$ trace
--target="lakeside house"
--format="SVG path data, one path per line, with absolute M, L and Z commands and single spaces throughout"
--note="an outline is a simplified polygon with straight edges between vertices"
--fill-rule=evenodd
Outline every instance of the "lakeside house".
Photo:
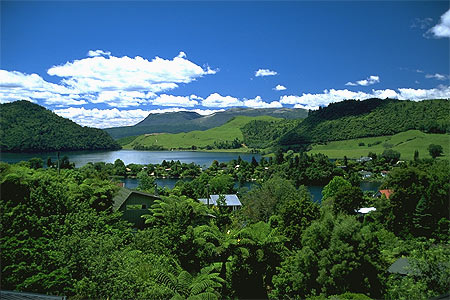
M 367 162 L 372 160 L 372 158 L 370 157 L 361 157 L 355 161 L 362 163 Z
M 235 210 L 239 209 L 243 206 L 242 205 L 239 199 L 236 194 L 228 194 L 224 195 L 210 195 L 209 200 L 208 202 L 208 198 L 204 198 L 198 199 L 198 201 L 207 205 L 210 204 L 208 205 L 218 206 L 217 202 L 218 202 L 220 196 L 224 196 L 225 206 L 227 207 L 234 211 Z
M 374 197 L 378 198 L 382 196 L 383 194 L 388 200 L 391 197 L 394 191 L 389 189 L 382 189 L 384 190 L 379 190 L 378 192 L 374 194 Z
M 368 171 L 362 170 L 360 171 L 359 172 L 360 176 L 364 179 L 368 179 L 368 178 L 372 177 L 373 173 Z
M 149 214 L 148 210 L 153 203 L 156 199 L 160 199 L 158 196 L 143 192 L 129 189 L 122 187 L 118 192 L 113 199 L 113 210 L 123 212 L 122 218 L 127 221 L 133 224 L 134 227 L 142 229 L 144 226 L 144 221 L 141 215 Z

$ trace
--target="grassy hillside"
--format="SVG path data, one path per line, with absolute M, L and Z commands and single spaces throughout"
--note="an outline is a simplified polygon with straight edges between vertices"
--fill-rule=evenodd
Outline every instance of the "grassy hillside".
M 309 145 L 314 143 L 335 141 L 369 137 L 392 135 L 409 130 L 419 130 L 429 133 L 445 133 L 450 131 L 450 117 L 449 113 L 450 101 L 444 99 L 436 100 L 414 101 L 385 99 L 369 99 L 364 101 L 354 100 L 348 100 L 331 104 L 327 107 L 315 111 L 311 111 L 306 119 L 290 123 L 285 120 L 274 125 L 267 122 L 255 122 L 247 125 L 242 129 L 246 142 L 250 147 L 263 143 L 265 147 L 278 147 L 298 149 L 304 149 Z
M 0 105 L 0 150 L 10 152 L 31 152 L 73 150 L 111 150 L 120 149 L 120 147 L 105 131 L 95 128 L 83 127 L 68 119 L 61 117 L 41 106 L 27 101 L 17 101 Z
M 416 130 L 410 130 L 405 132 L 400 133 L 390 136 L 384 136 L 327 142 L 326 144 L 316 144 L 312 145 L 312 150 L 308 153 L 322 153 L 332 158 L 342 158 L 346 156 L 349 158 L 358 158 L 362 156 L 366 156 L 370 152 L 381 154 L 385 149 L 390 148 L 401 153 L 401 159 L 409 160 L 413 159 L 414 151 L 418 149 L 420 158 L 430 158 L 427 148 L 429 144 L 437 144 L 442 146 L 444 150 L 442 158 L 450 159 L 450 134 L 429 134 Z
M 295 128 L 289 132 L 280 139 L 280 144 L 285 146 L 290 145 L 342 140 L 365 137 L 391 135 L 413 129 L 436 133 L 444 133 L 450 127 L 449 100 L 427 100 L 418 102 L 403 100 L 393 100 L 370 99 L 363 101 L 349 100 L 331 104 L 326 108 L 311 112 L 309 116 Z
M 173 133 L 188 132 L 196 130 L 205 130 L 221 126 L 233 118 L 239 116 L 257 117 L 260 116 L 271 116 L 276 118 L 291 119 L 302 119 L 307 117 L 307 110 L 296 108 L 261 108 L 257 109 L 249 108 L 232 108 L 230 109 L 205 116 L 202 116 L 194 112 L 172 112 L 160 114 L 151 114 L 146 118 L 134 126 L 110 128 L 105 129 L 113 138 L 117 139 L 130 136 L 134 136 L 153 133 Z
M 238 116 L 229 121 L 224 125 L 203 131 L 192 131 L 187 133 L 169 134 L 161 134 L 143 135 L 138 137 L 128 144 L 123 147 L 126 149 L 147 149 L 151 150 L 164 149 L 190 149 L 201 148 L 214 145 L 216 143 L 231 143 L 236 140 L 238 140 L 240 145 L 244 139 L 240 128 L 249 122 L 256 120 L 273 121 L 281 120 L 273 117 L 265 116 L 256 117 Z

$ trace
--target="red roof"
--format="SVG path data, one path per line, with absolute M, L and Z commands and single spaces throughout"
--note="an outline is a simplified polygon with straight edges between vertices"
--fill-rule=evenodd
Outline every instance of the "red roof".
M 393 193 L 393 190 L 385 189 L 379 191 L 382 195 L 386 195 L 385 196 L 388 200 Z

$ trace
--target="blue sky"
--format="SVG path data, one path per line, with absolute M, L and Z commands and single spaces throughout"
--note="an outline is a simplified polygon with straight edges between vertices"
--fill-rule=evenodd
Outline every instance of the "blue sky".
M 372 97 L 420 100 L 430 98 L 450 98 L 449 65 L 450 14 L 448 1 L 406 2 L 375 1 L 323 2 L 203 2 L 107 1 L 57 2 L 1 1 L 1 42 L 0 103 L 24 99 L 40 104 L 82 125 L 105 127 L 136 124 L 150 113 L 181 110 L 193 110 L 205 114 L 235 106 L 254 107 L 298 107 L 312 109 L 346 99 L 364 99 Z

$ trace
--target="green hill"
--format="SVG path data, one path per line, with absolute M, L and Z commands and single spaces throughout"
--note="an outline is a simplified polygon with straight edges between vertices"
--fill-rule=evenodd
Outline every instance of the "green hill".
M 61 117 L 39 105 L 26 101 L 17 101 L 12 103 L 0 104 L 0 150 L 6 152 L 31 152 L 73 150 L 91 150 L 120 149 L 120 145 L 111 138 L 107 133 L 102 130 L 88 127 L 83 127 L 68 119 Z
M 281 134 L 277 136 L 265 146 L 276 146 L 300 148 L 313 143 L 369 137 L 390 135 L 414 129 L 432 133 L 446 133 L 450 127 L 449 100 L 428 100 L 417 102 L 404 100 L 380 99 L 369 99 L 364 101 L 350 100 L 331 104 L 327 107 L 309 113 L 308 117 L 291 128 L 286 121 L 278 123 L 278 127 L 274 126 L 262 126 L 265 124 L 259 124 L 259 128 L 251 124 L 246 125 L 243 129 L 246 143 L 253 147 L 252 141 L 265 141 L 272 131 L 277 131 Z
M 369 152 L 380 154 L 387 149 L 392 149 L 401 153 L 401 159 L 413 160 L 415 150 L 419 150 L 419 158 L 430 158 L 427 147 L 431 144 L 442 145 L 444 152 L 442 157 L 446 159 L 450 158 L 450 134 L 430 134 L 422 132 L 418 130 L 410 130 L 405 132 L 400 133 L 390 136 L 386 136 L 363 138 L 339 141 L 334 141 L 323 144 L 314 144 L 309 152 L 313 154 L 321 153 L 326 155 L 331 158 L 343 158 L 344 156 L 355 159 L 363 156 L 367 156 Z
M 243 116 L 238 116 L 221 126 L 203 131 L 192 131 L 187 133 L 169 134 L 149 134 L 140 136 L 124 146 L 125 149 L 158 150 L 181 149 L 206 149 L 210 150 L 215 149 L 233 149 L 235 150 L 242 147 L 243 136 L 240 128 L 249 122 L 256 120 L 260 120 L 274 122 L 281 120 L 268 116 L 253 117 Z
M 187 132 L 197 130 L 205 130 L 220 126 L 224 124 L 233 118 L 239 116 L 248 116 L 252 117 L 263 116 L 271 116 L 276 118 L 291 119 L 304 119 L 307 115 L 307 111 L 303 109 L 285 108 L 264 108 L 260 109 L 244 108 L 233 108 L 206 116 L 202 116 L 194 112 L 173 112 L 158 114 L 151 114 L 141 122 L 133 126 L 118 127 L 103 129 L 116 139 L 131 136 L 154 133 L 174 133 Z

